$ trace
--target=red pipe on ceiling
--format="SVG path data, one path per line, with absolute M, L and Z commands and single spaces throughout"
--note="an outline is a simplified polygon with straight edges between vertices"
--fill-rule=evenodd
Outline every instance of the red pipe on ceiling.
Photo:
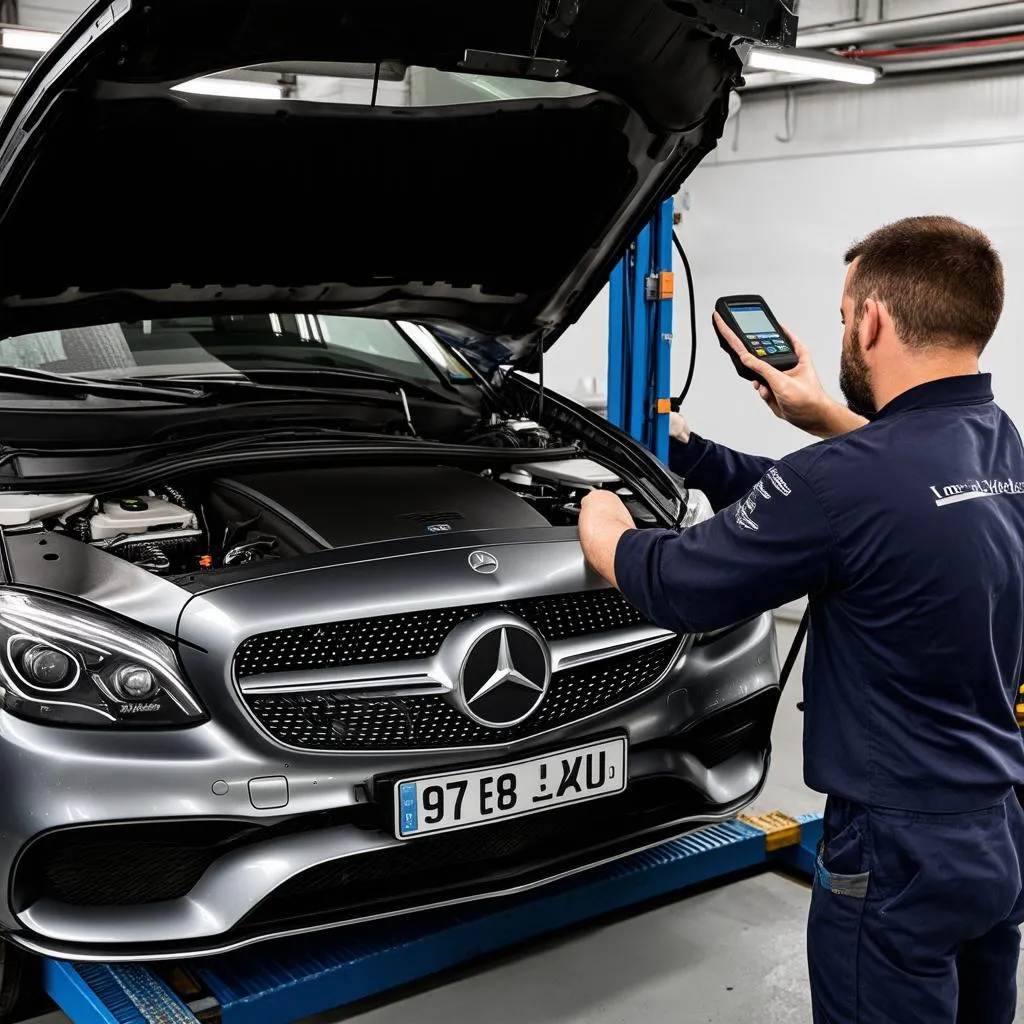
M 841 51 L 841 55 L 851 59 L 879 59 L 905 56 L 928 55 L 969 51 L 1016 43 L 1024 43 L 1024 34 L 978 40 L 887 49 L 868 49 Z

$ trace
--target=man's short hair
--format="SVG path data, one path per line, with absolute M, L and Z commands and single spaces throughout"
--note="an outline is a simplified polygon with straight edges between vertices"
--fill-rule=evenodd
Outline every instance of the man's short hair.
M 848 265 L 859 259 L 850 287 L 859 318 L 865 300 L 872 298 L 886 306 L 901 341 L 911 348 L 972 348 L 980 354 L 996 329 L 1004 304 L 1004 277 L 1001 259 L 988 238 L 980 231 L 949 217 L 929 216 L 904 219 L 881 228 L 850 248 L 845 257 Z

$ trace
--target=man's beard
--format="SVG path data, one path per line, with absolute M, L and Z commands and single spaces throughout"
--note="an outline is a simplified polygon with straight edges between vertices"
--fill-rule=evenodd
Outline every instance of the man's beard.
M 839 381 L 839 385 L 851 411 L 862 416 L 869 417 L 876 412 L 875 402 L 870 383 L 870 374 L 862 353 L 856 343 L 856 325 L 854 325 L 851 345 L 843 345 Z

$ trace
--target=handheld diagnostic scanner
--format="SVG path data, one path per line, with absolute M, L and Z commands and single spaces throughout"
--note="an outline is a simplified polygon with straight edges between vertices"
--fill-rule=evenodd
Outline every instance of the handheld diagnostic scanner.
M 718 300 L 715 308 L 725 322 L 739 338 L 751 354 L 781 371 L 791 370 L 798 365 L 798 358 L 785 332 L 763 298 L 757 295 L 726 296 Z M 744 366 L 737 355 L 716 326 L 721 347 L 731 358 L 738 374 L 748 380 L 760 380 L 759 375 Z

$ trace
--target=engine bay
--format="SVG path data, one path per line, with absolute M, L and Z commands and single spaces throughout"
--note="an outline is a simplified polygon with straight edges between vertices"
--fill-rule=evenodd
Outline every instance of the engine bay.
M 614 473 L 589 458 L 534 462 L 527 450 L 522 463 L 480 471 L 443 466 L 368 466 L 302 467 L 154 484 L 138 492 L 97 495 L 2 495 L 0 522 L 6 535 L 51 531 L 59 533 L 159 576 L 170 577 L 294 557 L 351 546 L 478 531 L 538 529 L 576 525 L 583 496 L 593 488 L 609 488 L 620 494 L 639 526 L 656 525 L 656 517 Z

